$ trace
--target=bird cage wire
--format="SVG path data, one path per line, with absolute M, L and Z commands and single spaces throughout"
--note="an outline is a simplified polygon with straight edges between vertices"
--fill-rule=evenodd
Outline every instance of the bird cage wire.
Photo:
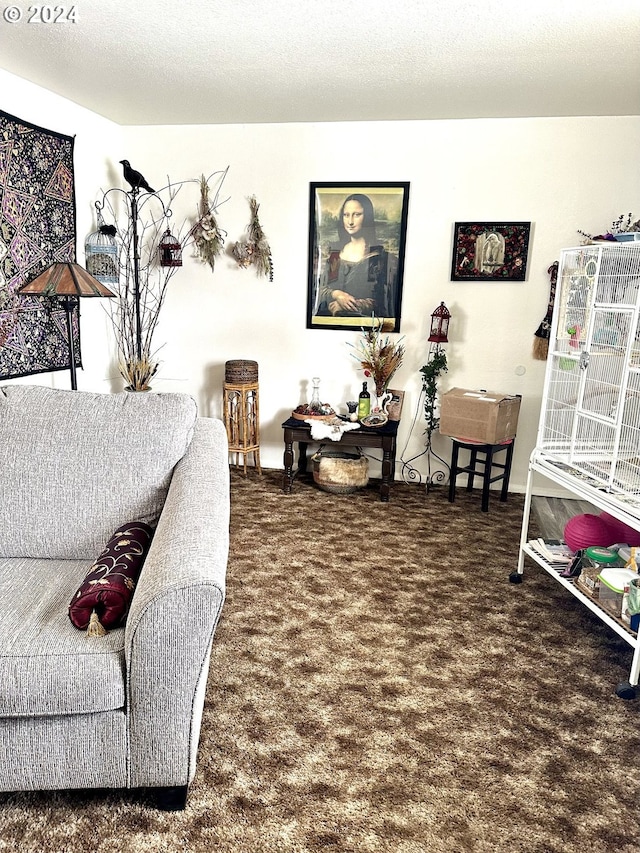
M 106 225 L 102 214 L 98 210 L 97 215 L 97 230 L 88 235 L 85 242 L 85 263 L 87 271 L 102 283 L 108 286 L 117 285 L 119 278 L 119 271 L 118 248 L 116 241 L 117 229 L 112 225 Z
M 595 486 L 621 495 L 640 495 L 640 248 L 621 244 L 593 245 L 563 251 L 560 268 L 556 319 L 552 337 L 551 366 L 546 378 L 543 405 L 544 416 L 538 442 L 539 446 L 557 461 L 579 471 Z
M 181 244 L 171 232 L 170 228 L 167 228 L 163 235 L 159 245 L 159 262 L 161 267 L 178 267 L 182 266 L 182 248 Z

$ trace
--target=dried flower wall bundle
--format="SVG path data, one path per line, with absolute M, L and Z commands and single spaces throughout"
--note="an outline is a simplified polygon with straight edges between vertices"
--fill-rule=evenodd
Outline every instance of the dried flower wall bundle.
M 249 200 L 251 212 L 251 219 L 247 231 L 247 238 L 235 243 L 232 250 L 233 255 L 240 267 L 245 268 L 251 265 L 255 266 L 258 275 L 268 276 L 270 281 L 273 281 L 273 264 L 270 247 L 260 223 L 258 215 L 259 206 L 254 195 Z
M 192 234 L 197 253 L 201 260 L 206 263 L 214 270 L 216 257 L 223 251 L 225 241 L 224 234 L 217 222 L 214 210 L 215 206 L 211 205 L 209 198 L 209 186 L 207 180 L 203 174 L 200 179 L 200 195 L 199 218 L 192 230 Z

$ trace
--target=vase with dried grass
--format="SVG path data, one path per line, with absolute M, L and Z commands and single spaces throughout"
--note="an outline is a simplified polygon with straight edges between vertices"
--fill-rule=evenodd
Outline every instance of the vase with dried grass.
M 371 327 L 362 329 L 362 335 L 356 345 L 349 344 L 356 351 L 351 355 L 358 360 L 365 376 L 373 380 L 376 395 L 379 401 L 387 391 L 391 380 L 401 365 L 404 357 L 405 348 L 402 342 L 403 337 L 394 343 L 388 335 L 383 335 L 383 320 L 373 315 Z
M 119 368 L 121 374 L 128 383 L 124 388 L 128 391 L 147 391 L 151 390 L 150 380 L 155 374 L 158 368 L 158 363 L 143 357 L 139 360 L 135 360 L 127 363 L 120 363 Z

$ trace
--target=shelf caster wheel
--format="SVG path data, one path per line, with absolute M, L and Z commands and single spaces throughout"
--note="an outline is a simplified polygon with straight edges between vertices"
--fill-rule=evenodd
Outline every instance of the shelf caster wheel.
M 523 577 L 523 575 L 519 573 L 517 571 L 512 573 L 509 576 L 509 582 L 513 584 L 518 584 L 522 583 Z
M 616 695 L 620 698 L 627 700 L 631 700 L 636 698 L 636 688 L 627 681 L 619 683 L 616 688 Z

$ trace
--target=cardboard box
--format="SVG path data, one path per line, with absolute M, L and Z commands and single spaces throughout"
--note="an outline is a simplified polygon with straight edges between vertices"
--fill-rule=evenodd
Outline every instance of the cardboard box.
M 488 391 L 476 391 L 458 388 L 453 388 L 442 396 L 439 432 L 445 435 L 490 444 L 494 444 L 514 438 L 516 434 L 521 397 Z

